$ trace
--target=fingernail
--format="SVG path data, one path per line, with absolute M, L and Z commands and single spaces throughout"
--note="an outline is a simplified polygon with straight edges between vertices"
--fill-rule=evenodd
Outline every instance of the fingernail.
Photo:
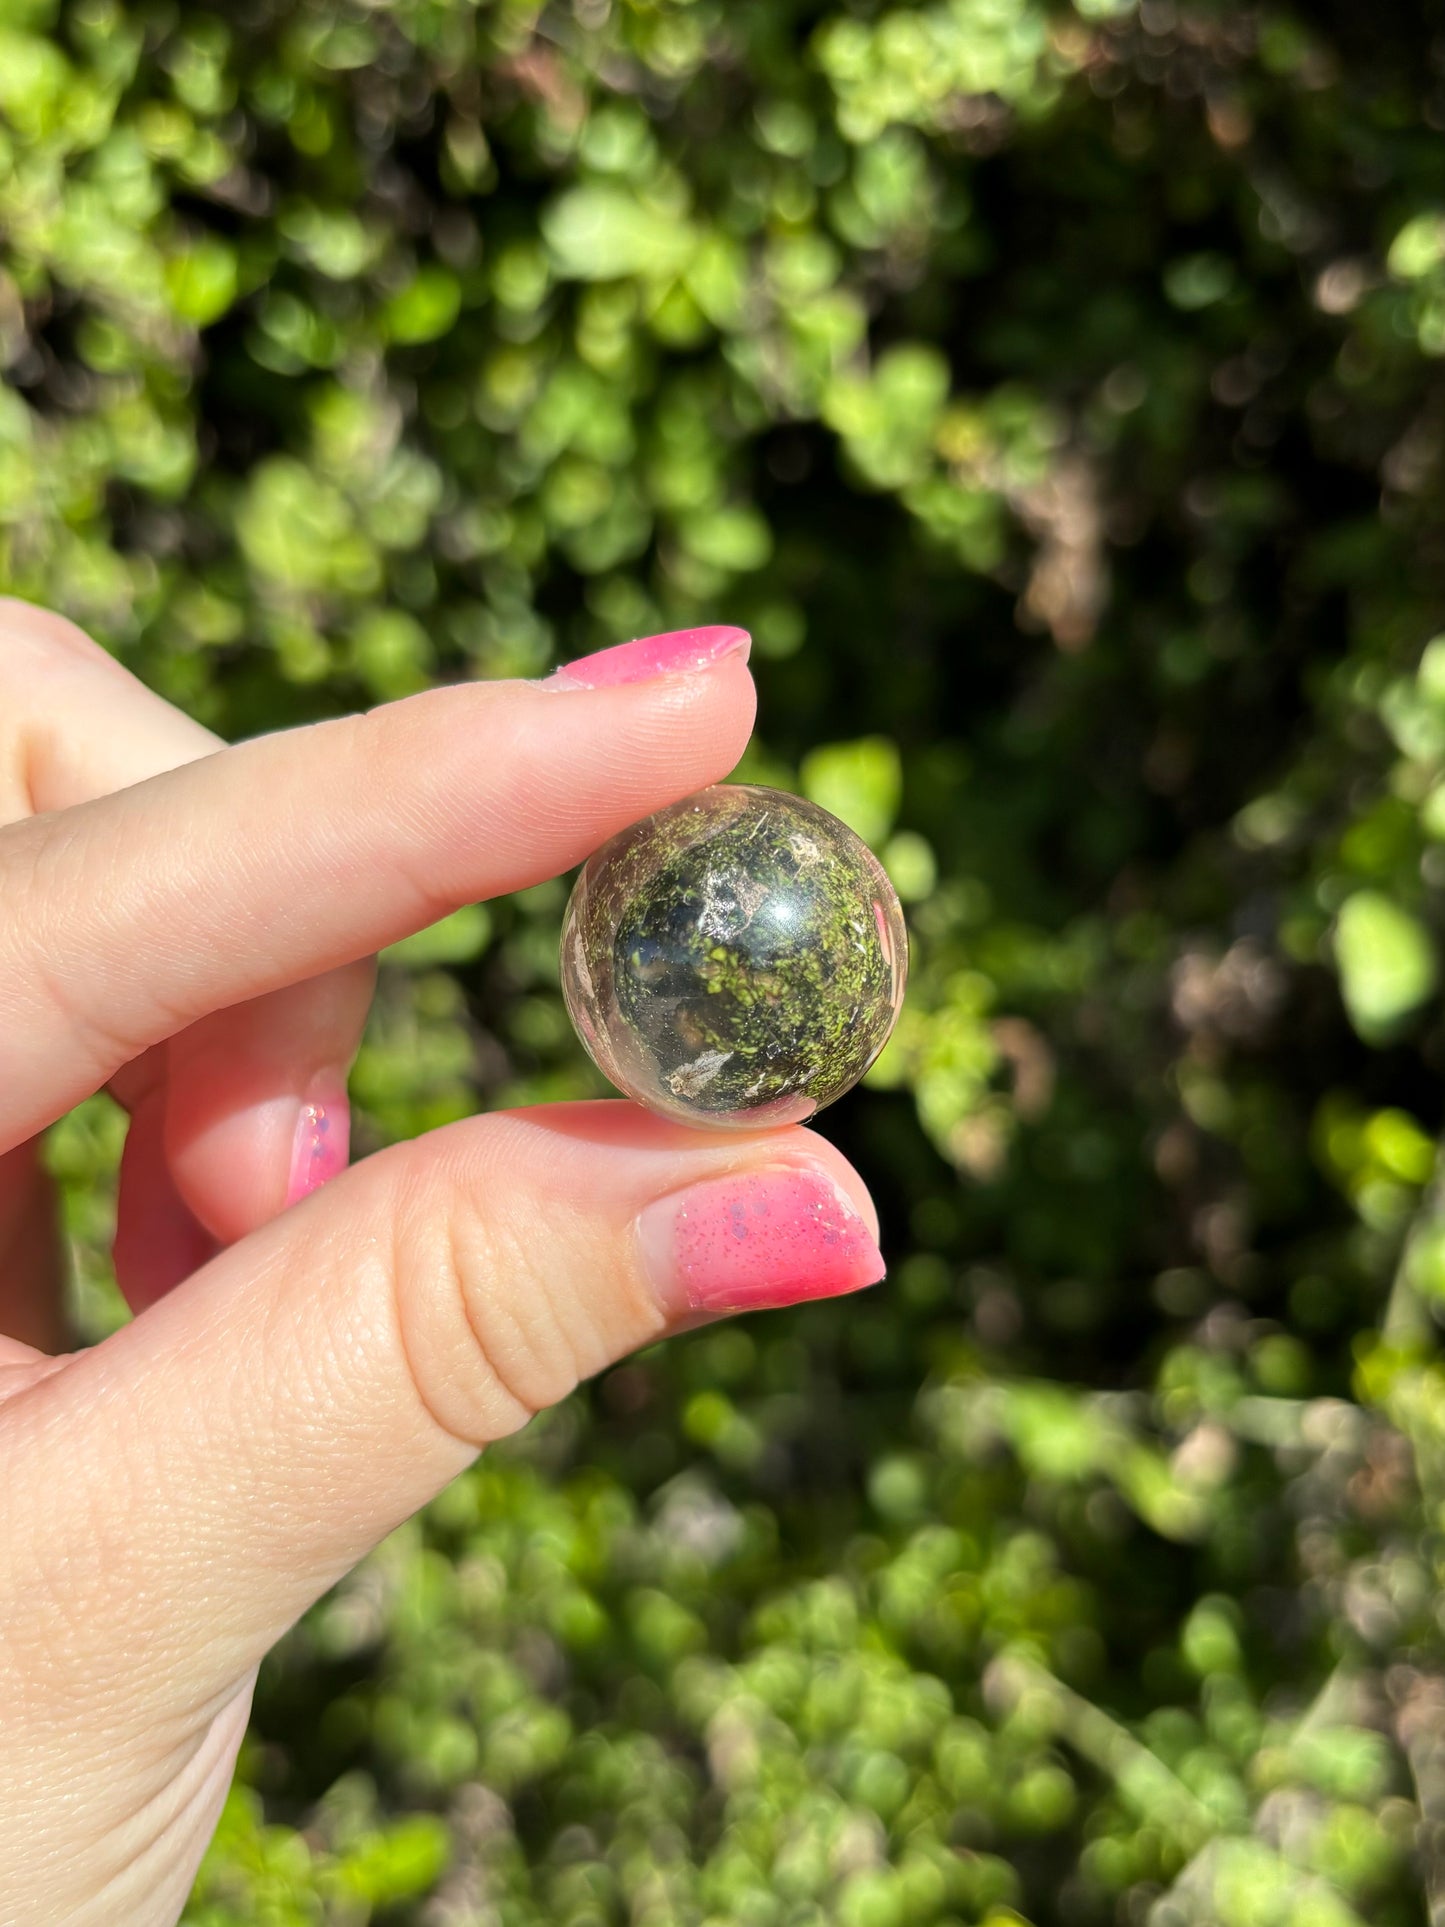
M 544 680 L 542 686 L 557 689 L 597 689 L 708 669 L 732 655 L 740 654 L 746 659 L 751 640 L 747 631 L 736 627 L 716 626 L 689 629 L 622 643 L 566 664 Z
M 296 1126 L 286 1201 L 288 1206 L 300 1201 L 347 1167 L 349 1151 L 350 1113 L 345 1088 L 336 1080 L 317 1081 L 303 1101 Z
M 734 1174 L 701 1183 L 648 1205 L 639 1218 L 641 1254 L 663 1307 L 674 1320 L 698 1313 L 718 1315 L 787 1305 L 844 1294 L 878 1282 L 886 1274 L 882 1256 L 867 1226 L 839 1189 L 823 1173 L 810 1168 L 774 1167 Z

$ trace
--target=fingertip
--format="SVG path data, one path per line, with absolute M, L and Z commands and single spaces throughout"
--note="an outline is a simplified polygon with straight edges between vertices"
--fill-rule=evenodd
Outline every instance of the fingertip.
M 821 1161 L 801 1162 L 774 1156 L 766 1162 L 695 1182 L 646 1206 L 637 1223 L 637 1242 L 654 1294 L 672 1329 L 695 1320 L 790 1306 L 851 1293 L 881 1281 L 886 1269 L 875 1237 L 853 1202 L 852 1196 Z
M 167 1294 L 216 1255 L 219 1243 L 191 1209 L 177 1185 L 166 1154 L 164 1140 L 165 1089 L 159 1085 L 133 1109 L 121 1162 L 113 1256 L 117 1283 L 131 1311 L 138 1314 Z
M 799 1126 L 796 1131 L 807 1146 L 806 1154 L 825 1170 L 868 1228 L 871 1237 L 876 1243 L 881 1235 L 881 1225 L 876 1205 L 865 1181 L 845 1155 L 833 1144 L 812 1128 Z
M 345 1170 L 349 1161 L 351 1115 L 344 1079 L 336 1073 L 325 1073 L 313 1082 L 296 1109 L 285 1203 L 288 1208 L 305 1198 Z
M 564 664 L 538 686 L 555 690 L 590 689 L 648 682 L 659 678 L 703 673 L 734 657 L 746 663 L 752 639 L 746 630 L 728 624 L 691 628 L 627 641 Z
M 524 1133 L 526 1166 L 543 1184 L 575 1189 L 585 1173 L 585 1189 L 609 1200 L 611 1215 L 635 1213 L 655 1198 L 679 1189 L 691 1180 L 767 1167 L 786 1167 L 819 1173 L 876 1244 L 881 1232 L 878 1213 L 866 1183 L 843 1153 L 813 1128 L 794 1124 L 755 1132 L 706 1130 L 667 1119 L 630 1100 L 603 1098 L 524 1108 L 451 1127 L 457 1152 L 466 1156 L 471 1135 L 481 1128 L 491 1137 Z
M 746 648 L 730 648 L 705 667 L 686 673 L 666 673 L 636 680 L 622 677 L 590 683 L 572 680 L 575 665 L 557 673 L 562 680 L 513 685 L 546 705 L 529 713 L 543 731 L 556 730 L 557 696 L 560 692 L 595 720 L 588 727 L 603 730 L 637 771 L 686 766 L 682 794 L 705 785 L 732 768 L 745 747 L 756 717 L 757 695 Z M 725 631 L 725 635 L 747 636 L 744 631 Z
M 346 1163 L 349 1133 L 346 1075 L 364 1027 L 374 980 L 374 965 L 367 959 L 209 1016 L 172 1041 L 168 1051 L 166 1149 L 178 1189 L 195 1215 L 222 1244 L 234 1243 L 334 1176 Z

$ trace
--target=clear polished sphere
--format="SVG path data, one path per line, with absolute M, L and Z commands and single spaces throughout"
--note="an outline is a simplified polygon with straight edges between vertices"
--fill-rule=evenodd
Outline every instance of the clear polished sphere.
M 879 861 L 845 824 L 811 803 L 772 789 L 739 785 L 706 789 L 634 825 L 605 844 L 585 865 L 566 909 L 561 948 L 562 983 L 570 1016 L 598 1068 L 623 1092 L 658 1113 L 693 1124 L 744 1128 L 803 1121 L 853 1087 L 882 1049 L 900 1010 L 907 971 L 907 938 L 899 901 Z

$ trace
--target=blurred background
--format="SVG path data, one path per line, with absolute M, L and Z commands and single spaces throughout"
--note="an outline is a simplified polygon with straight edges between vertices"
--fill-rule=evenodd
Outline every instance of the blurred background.
M 802 791 L 849 820 L 883 856 L 910 913 L 915 977 L 903 1023 L 867 1085 L 823 1119 L 879 1196 L 891 1280 L 861 1300 L 740 1322 L 626 1363 L 479 1465 L 316 1608 L 265 1670 L 235 1792 L 186 1918 L 192 1927 L 1006 1927 L 1414 1927 L 1445 1919 L 1445 1634 L 1437 1598 L 1445 1472 L 1439 938 L 1445 911 L 1445 327 L 1445 30 L 1435 5 L 1131 0 L 246 0 L 0 0 L 0 584 L 83 622 L 152 686 L 231 738 L 340 712 L 460 677 L 526 675 L 625 636 L 710 620 L 750 625 L 763 709 L 746 775 Z M 361 1151 L 488 1107 L 598 1091 L 557 992 L 562 882 L 456 916 L 390 952 L 355 1085 Z M 105 1258 L 120 1115 L 98 1099 L 54 1131 L 88 1334 L 120 1316 Z

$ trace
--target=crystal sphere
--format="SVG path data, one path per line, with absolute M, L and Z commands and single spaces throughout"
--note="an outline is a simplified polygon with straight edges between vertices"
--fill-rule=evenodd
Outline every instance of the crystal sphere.
M 879 1053 L 899 1013 L 907 971 L 907 938 L 899 901 L 879 861 L 846 824 L 809 802 L 765 787 L 720 785 L 701 791 L 643 820 L 608 841 L 586 862 L 567 906 L 561 945 L 562 983 L 570 1016 L 595 1063 L 626 1095 L 664 1116 L 695 1124 L 747 1128 L 802 1121 L 852 1088 Z

